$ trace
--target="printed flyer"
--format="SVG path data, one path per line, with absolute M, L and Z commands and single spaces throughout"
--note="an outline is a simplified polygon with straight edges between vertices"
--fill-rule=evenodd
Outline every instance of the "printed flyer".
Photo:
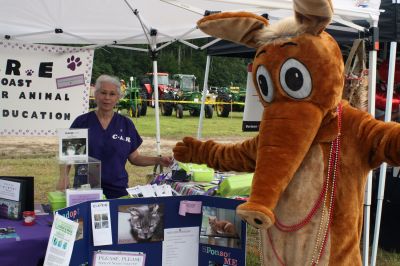
M 92 232 L 93 234 L 93 245 L 96 246 L 108 245 L 112 245 L 112 235 L 111 224 L 110 207 L 108 201 L 102 201 L 100 202 L 92 202 L 91 205 Z
M 184 227 L 180 228 L 169 228 L 164 230 L 164 238 L 162 252 L 162 266 L 171 266 L 190 265 L 194 266 L 198 265 L 199 236 L 199 227 Z
M 79 224 L 64 217 L 58 214 L 55 214 L 47 248 L 44 264 L 44 266 L 68 266 L 70 262 L 77 230 Z

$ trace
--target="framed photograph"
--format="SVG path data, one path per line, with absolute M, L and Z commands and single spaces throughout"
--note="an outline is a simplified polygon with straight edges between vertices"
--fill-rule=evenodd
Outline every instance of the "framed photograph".
M 203 213 L 200 236 L 200 243 L 204 244 L 213 245 L 224 247 L 237 248 L 241 248 L 241 219 L 235 214 L 235 210 L 231 209 L 226 209 L 207 206 L 203 206 Z
M 88 157 L 88 129 L 58 129 L 59 145 L 59 159 L 62 160 L 79 159 L 83 159 Z
M 161 241 L 164 241 L 164 205 L 159 203 L 155 204 L 129 205 L 120 205 L 118 208 L 118 244 L 137 243 Z

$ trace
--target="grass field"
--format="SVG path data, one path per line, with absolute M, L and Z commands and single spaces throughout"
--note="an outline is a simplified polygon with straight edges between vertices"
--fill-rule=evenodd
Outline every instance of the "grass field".
M 239 112 L 231 112 L 229 117 L 227 118 L 218 117 L 215 112 L 212 119 L 203 119 L 202 137 L 207 138 L 212 138 L 217 137 L 221 138 L 226 137 L 250 137 L 255 135 L 257 133 L 251 132 L 242 132 L 242 123 L 243 113 Z M 197 136 L 197 134 L 199 123 L 199 118 L 190 116 L 188 111 L 184 111 L 184 115 L 182 119 L 176 118 L 174 113 L 170 117 L 160 116 L 161 138 L 174 139 L 180 139 L 185 136 Z M 148 113 L 145 117 L 133 118 L 133 120 L 139 132 L 143 136 L 155 136 L 155 127 L 154 108 L 148 108 Z
M 31 138 L 20 142 L 10 141 L 5 137 L 1 139 L 0 152 L 0 175 L 27 175 L 35 177 L 35 201 L 47 203 L 47 192 L 55 190 L 55 182 L 57 181 L 59 173 L 57 157 L 57 153 L 58 147 L 56 138 L 45 145 L 40 143 L 44 139 L 36 138 Z M 246 132 L 242 132 L 241 128 L 242 118 L 242 113 L 233 112 L 231 117 L 225 118 L 216 117 L 215 113 L 212 119 L 204 119 L 203 129 L 202 137 L 206 139 L 216 139 L 227 142 L 232 141 L 240 141 L 245 138 L 254 136 L 256 133 Z M 198 117 L 190 117 L 188 112 L 185 110 L 183 119 L 177 119 L 174 115 L 170 117 L 166 117 L 160 116 L 161 136 L 161 146 L 164 143 L 169 143 L 168 149 L 163 149 L 164 154 L 168 152 L 175 142 L 181 139 L 185 136 L 191 136 L 196 137 L 199 120 Z M 141 136 L 155 139 L 155 122 L 154 109 L 148 107 L 148 115 L 133 120 Z M 257 231 L 253 229 L 248 231 L 247 258 L 247 266 L 253 266 L 260 265 L 259 259 L 258 242 L 259 239 Z M 127 164 L 127 168 L 130 178 L 130 186 L 145 183 L 146 175 L 152 172 L 152 167 L 134 167 Z M 391 266 L 400 265 L 400 254 L 379 250 L 377 266 Z M 144 154 L 155 154 L 155 146 L 153 142 L 144 152 Z M 14 145 L 18 147 L 11 152 L 7 152 L 7 145 Z

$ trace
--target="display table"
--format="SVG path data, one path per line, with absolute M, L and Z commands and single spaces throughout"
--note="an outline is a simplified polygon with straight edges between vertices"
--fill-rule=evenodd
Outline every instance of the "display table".
M 0 227 L 14 227 L 18 238 L 0 238 L 0 255 L 1 253 L 0 263 L 2 266 L 29 265 L 42 265 L 45 255 L 53 217 L 49 215 L 36 216 L 36 223 L 31 226 L 24 226 L 22 220 L 14 220 L 0 219 Z

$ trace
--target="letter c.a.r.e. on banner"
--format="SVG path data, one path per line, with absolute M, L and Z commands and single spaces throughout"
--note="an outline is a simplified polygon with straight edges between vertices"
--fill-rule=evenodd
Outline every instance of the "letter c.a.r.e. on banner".
M 55 135 L 58 128 L 68 128 L 77 116 L 88 111 L 89 103 L 89 92 L 94 50 L 83 48 L 10 42 L 2 41 L 0 45 L 0 136 L 13 135 L 45 136 Z

